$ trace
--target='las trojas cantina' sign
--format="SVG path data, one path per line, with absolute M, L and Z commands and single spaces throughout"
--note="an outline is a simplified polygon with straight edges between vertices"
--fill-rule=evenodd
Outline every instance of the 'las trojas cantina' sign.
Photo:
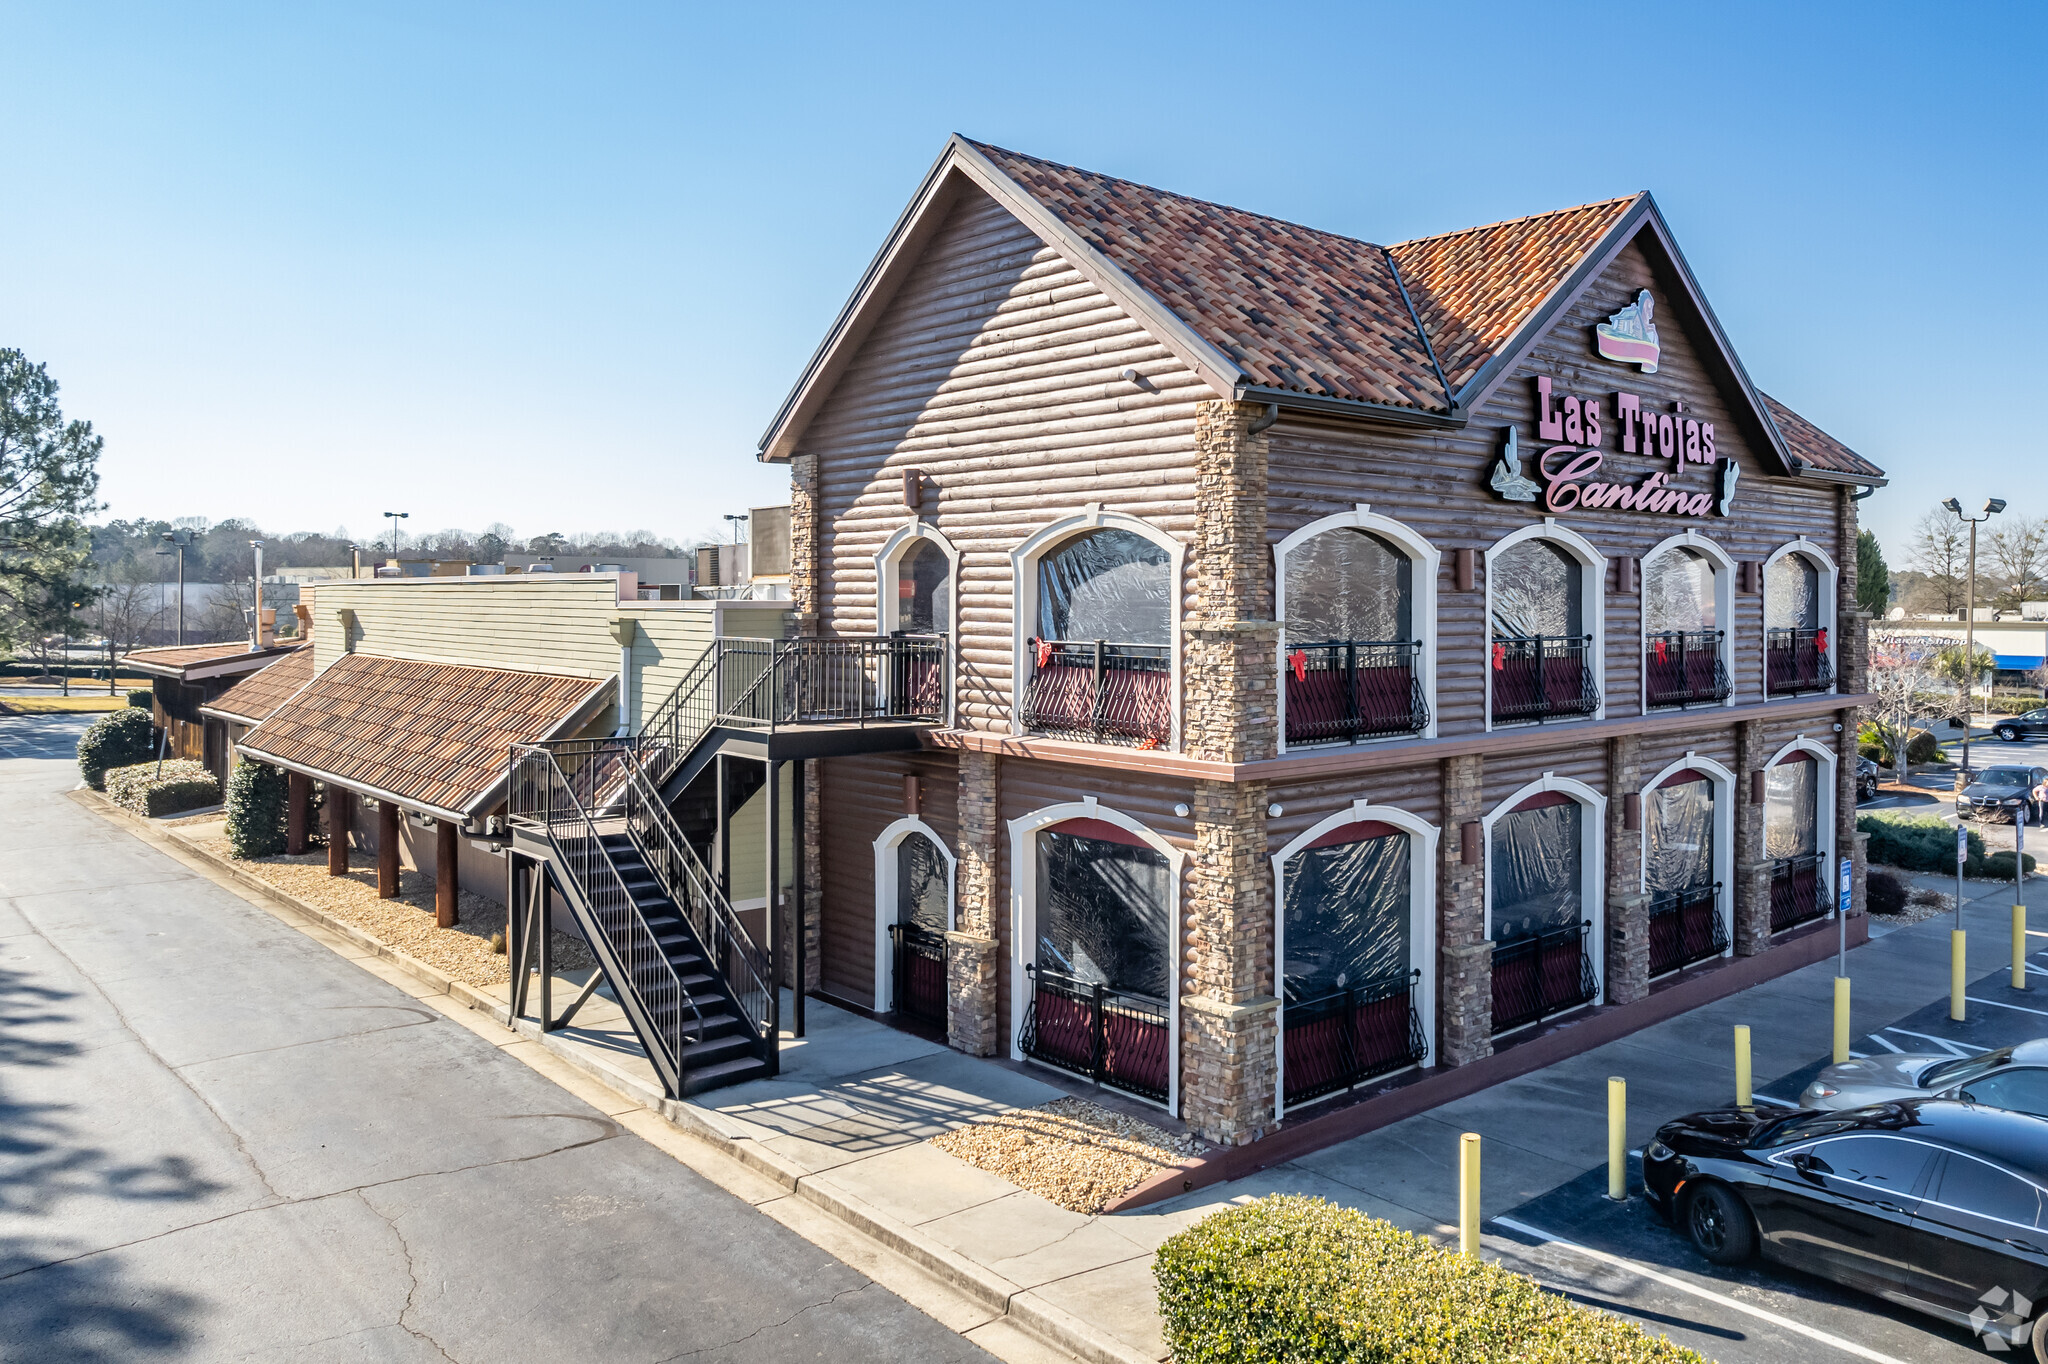
M 1538 438 L 1547 444 L 1535 460 L 1538 479 L 1531 479 L 1524 469 L 1515 426 L 1507 427 L 1502 452 L 1488 482 L 1505 501 L 1542 502 L 1548 511 L 1561 512 L 1577 508 L 1626 510 L 1691 517 L 1729 516 L 1740 470 L 1732 459 L 1716 455 L 1715 425 L 1677 412 L 1659 413 L 1646 410 L 1636 393 L 1613 392 L 1611 410 L 1605 413 L 1598 399 L 1556 394 L 1549 376 L 1535 378 Z M 1669 461 L 1672 466 L 1628 483 L 1599 478 L 1607 457 L 1602 450 L 1610 417 L 1621 453 Z M 1679 483 L 1695 466 L 1715 465 L 1712 487 L 1704 489 Z

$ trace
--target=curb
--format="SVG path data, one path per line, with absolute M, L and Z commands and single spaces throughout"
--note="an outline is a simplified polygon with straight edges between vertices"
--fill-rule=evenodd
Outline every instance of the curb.
M 667 1097 L 645 1082 L 604 1065 L 585 1051 L 542 1031 L 537 1020 L 509 1017 L 509 1006 L 281 890 L 228 861 L 119 806 L 100 793 L 80 787 L 66 793 L 77 804 L 127 828 L 148 843 L 163 844 L 279 908 L 318 924 L 425 985 L 486 1015 L 518 1035 L 532 1041 L 612 1091 L 767 1178 L 859 1234 L 888 1248 L 965 1296 L 1053 1346 L 1089 1364 L 1159 1364 L 1155 1360 L 853 1196 L 820 1183 L 821 1179 L 763 1146 L 757 1139 L 732 1133 L 714 1110 Z

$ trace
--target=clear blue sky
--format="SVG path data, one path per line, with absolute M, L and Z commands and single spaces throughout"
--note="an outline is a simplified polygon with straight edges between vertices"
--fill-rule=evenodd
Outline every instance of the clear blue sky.
M 2043 363 L 2043 12 L 2035 6 L 1877 7 L 1774 5 L 892 6 L 0 4 L 0 112 L 8 132 L 0 238 L 0 340 L 49 363 L 69 411 L 107 436 L 103 492 L 113 516 L 250 516 L 269 529 L 378 531 L 382 510 L 410 510 L 412 530 L 506 522 L 522 533 L 642 528 L 686 538 L 745 506 L 784 499 L 784 477 L 752 461 L 757 437 L 949 131 L 1381 242 L 1650 188 L 1757 382 L 1890 470 L 1894 485 L 1864 506 L 1889 547 L 1940 497 L 2005 495 L 2019 512 L 2048 513 L 2034 383 Z

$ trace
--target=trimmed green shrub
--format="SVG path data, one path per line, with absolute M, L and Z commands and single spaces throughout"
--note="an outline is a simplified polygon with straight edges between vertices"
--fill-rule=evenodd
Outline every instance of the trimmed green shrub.
M 104 789 L 105 774 L 111 769 L 138 763 L 154 755 L 156 733 L 149 713 L 132 708 L 108 713 L 88 727 L 78 745 L 78 760 L 82 778 L 94 789 Z
M 1178 1364 L 1483 1364 L 1582 1364 L 1705 1364 L 1702 1356 L 1611 1315 L 1577 1305 L 1517 1273 L 1440 1249 L 1379 1219 L 1313 1198 L 1276 1195 L 1218 1213 L 1163 1243 L 1154 1268 L 1167 1345 Z
M 1872 914 L 1891 915 L 1903 913 L 1907 907 L 1910 890 L 1910 884 L 1895 872 L 1872 868 L 1867 874 L 1866 893 L 1867 910 Z
M 277 767 L 247 759 L 235 766 L 230 775 L 225 801 L 227 837 L 234 856 L 245 859 L 273 855 L 286 850 L 287 775 Z
M 153 761 L 111 769 L 106 774 L 106 791 L 115 802 L 139 813 L 153 817 L 174 814 L 219 803 L 221 795 L 217 778 L 200 763 L 188 760 L 173 760 L 162 763 L 159 777 L 157 763 Z
M 1952 874 L 1955 868 L 1955 827 L 1934 816 L 1889 817 L 1872 814 L 1858 817 L 1857 830 L 1870 835 L 1868 856 L 1872 862 L 1925 873 Z M 1963 874 L 1973 878 L 2010 879 L 2013 874 L 2013 855 L 2010 851 L 1987 856 L 1981 835 L 1973 830 L 1967 833 L 1967 858 Z M 2026 854 L 2026 867 L 2031 872 L 2037 862 L 2032 854 Z
M 129 707 L 148 711 L 152 710 L 154 693 L 152 689 L 129 690 L 126 694 L 126 702 Z
M 1907 757 L 1909 764 L 1923 764 L 1941 761 L 1943 757 L 1937 737 L 1925 728 L 1912 730 L 1908 738 Z M 1872 726 L 1866 726 L 1858 733 L 1859 755 L 1869 758 L 1887 768 L 1894 767 L 1893 755 L 1890 746 Z

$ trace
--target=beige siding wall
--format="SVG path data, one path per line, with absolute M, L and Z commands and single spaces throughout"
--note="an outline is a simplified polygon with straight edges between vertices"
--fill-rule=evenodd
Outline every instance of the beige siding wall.
M 874 557 L 888 536 L 914 518 L 904 502 L 902 471 L 913 466 L 925 472 L 923 516 L 962 552 L 958 589 L 959 651 L 958 712 L 963 727 L 1008 731 L 1013 658 L 1011 550 L 1036 530 L 1091 503 L 1138 517 L 1187 542 L 1195 527 L 1194 405 L 1216 395 L 1061 257 L 987 197 L 975 191 L 958 201 L 797 447 L 819 460 L 821 625 L 827 635 L 866 635 L 877 631 Z M 1128 367 L 1148 376 L 1144 390 L 1118 377 Z

